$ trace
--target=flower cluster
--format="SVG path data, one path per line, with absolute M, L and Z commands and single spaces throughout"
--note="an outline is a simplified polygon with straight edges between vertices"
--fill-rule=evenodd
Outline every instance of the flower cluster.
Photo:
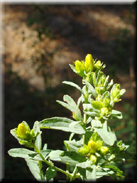
M 34 147 L 34 142 L 36 137 L 36 133 L 35 135 L 33 128 L 31 131 L 29 126 L 24 120 L 23 122 L 19 124 L 17 128 L 11 130 L 11 134 L 18 140 L 21 145 L 24 145 L 31 148 Z
M 74 72 L 75 72 L 82 77 L 83 77 L 83 84 L 90 84 L 93 89 L 92 90 L 91 95 L 89 98 L 90 91 L 86 92 L 89 93 L 83 97 L 85 97 L 85 103 L 89 103 L 89 101 L 91 105 L 90 109 L 84 109 L 85 111 L 85 113 L 93 112 L 95 115 L 95 119 L 97 119 L 103 122 L 109 118 L 109 117 L 113 116 L 112 111 L 113 113 L 112 108 L 113 108 L 115 103 L 120 101 L 121 100 L 120 97 L 125 93 L 125 89 L 120 89 L 120 85 L 118 84 L 113 84 L 113 80 L 112 79 L 109 83 L 109 76 L 107 76 L 103 73 L 102 69 L 106 68 L 105 67 L 105 66 L 100 60 L 98 61 L 94 60 L 91 54 L 87 54 L 86 58 L 85 56 L 85 61 L 81 61 L 77 60 L 74 62 L 74 66 L 72 65 L 70 65 Z M 92 97 L 93 95 L 94 97 L 94 98 Z M 94 96 L 93 94 L 94 92 Z M 90 102 L 89 100 L 90 98 Z
M 86 146 L 86 143 L 83 147 L 79 148 L 77 152 L 80 154 L 84 155 L 89 158 L 92 162 L 94 165 L 97 161 L 97 157 L 96 153 L 98 153 L 104 155 L 108 153 L 109 152 L 109 148 L 108 147 L 103 145 L 103 141 L 101 141 L 99 135 L 98 137 L 97 133 L 94 133 L 89 140 Z
M 80 76 L 84 78 L 89 77 L 88 74 L 92 72 L 92 71 L 94 72 L 102 69 L 105 68 L 105 64 L 104 66 L 103 63 L 102 64 L 100 60 L 97 60 L 99 61 L 94 60 L 91 54 L 87 54 L 85 58 L 85 61 L 81 61 L 77 60 L 74 62 L 74 66 L 72 65 L 70 65 L 73 71 L 79 75 Z

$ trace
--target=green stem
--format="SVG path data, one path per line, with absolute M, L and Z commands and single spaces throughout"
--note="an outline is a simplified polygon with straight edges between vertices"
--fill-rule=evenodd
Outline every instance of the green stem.
M 83 122 L 86 128 L 87 120 L 87 114 L 84 114 L 84 117 Z M 83 134 L 83 146 L 85 143 L 85 134 Z
M 71 141 L 75 133 L 71 133 L 69 137 L 69 141 Z M 66 172 L 70 173 L 69 172 L 69 164 L 66 163 Z M 69 181 L 69 177 L 67 175 L 66 177 L 67 183 Z M 68 147 L 67 150 L 68 151 L 69 151 Z
M 69 173 L 55 166 L 54 166 L 52 162 L 51 163 L 45 159 L 41 153 L 36 146 L 34 148 L 37 153 L 38 153 L 41 158 L 48 166 L 53 167 L 57 170 L 55 171 L 58 171 L 64 174 L 68 177 L 72 178 L 72 175 Z

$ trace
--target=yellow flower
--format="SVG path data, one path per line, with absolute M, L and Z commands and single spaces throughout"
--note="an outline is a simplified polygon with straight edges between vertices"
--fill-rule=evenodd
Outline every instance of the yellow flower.
M 94 65 L 94 63 L 93 58 L 91 54 L 87 54 L 87 56 L 85 58 L 85 66 L 86 72 L 93 71 Z
M 97 143 L 95 141 L 91 140 L 88 142 L 88 148 L 89 146 L 90 153 L 95 153 L 96 151 L 99 147 Z
M 19 124 L 17 128 L 17 133 L 18 137 L 22 139 L 26 139 L 27 137 L 27 133 L 30 131 L 28 127 L 27 127 L 23 122 Z

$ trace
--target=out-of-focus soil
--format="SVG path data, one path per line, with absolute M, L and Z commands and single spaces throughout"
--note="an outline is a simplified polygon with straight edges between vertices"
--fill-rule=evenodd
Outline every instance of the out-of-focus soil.
M 49 86 L 54 87 L 58 85 L 67 74 L 71 80 L 71 74 L 68 68 L 68 64 L 71 63 L 77 59 L 82 60 L 87 53 L 91 53 L 93 57 L 101 60 L 105 63 L 110 62 L 111 58 L 113 55 L 113 41 L 114 37 L 121 33 L 119 30 L 125 30 L 129 31 L 129 35 L 124 39 L 132 39 L 135 35 L 135 27 L 134 25 L 135 15 L 129 7 L 117 5 L 113 6 L 85 5 L 67 5 L 47 6 L 45 9 L 42 4 L 39 8 L 34 6 L 24 5 L 5 5 L 3 8 L 3 41 L 4 67 L 10 65 L 12 71 L 17 73 L 23 80 L 27 80 L 30 85 L 33 86 L 39 90 L 45 90 Z M 130 76 L 130 73 L 125 78 L 122 74 L 118 78 L 122 83 L 122 87 L 126 88 L 127 90 L 125 97 L 130 98 L 134 97 L 133 85 L 135 85 Z M 125 62 L 126 66 L 124 67 L 129 67 L 129 71 L 131 66 L 130 62 L 134 62 L 132 54 L 128 60 L 129 61 L 121 60 L 121 62 Z M 42 72 L 51 74 L 50 79 L 45 84 Z M 39 37 L 39 31 L 44 24 L 44 29 L 49 29 L 47 35 L 41 31 L 41 37 Z M 38 71 L 37 70 L 40 66 L 42 57 L 43 57 L 43 68 Z M 133 52 L 134 42 L 130 43 L 131 51 Z M 53 34 L 54 38 L 50 38 L 49 33 Z M 51 58 L 50 55 L 54 55 Z M 121 65 L 117 65 L 118 68 Z M 132 74 L 134 74 L 131 70 Z

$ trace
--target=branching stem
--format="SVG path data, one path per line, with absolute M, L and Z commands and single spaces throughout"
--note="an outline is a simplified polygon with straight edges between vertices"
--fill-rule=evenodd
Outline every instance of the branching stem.
M 67 177 L 72 178 L 73 176 L 69 173 L 59 168 L 54 165 L 53 165 L 52 161 L 51 163 L 45 159 L 37 147 L 35 146 L 34 148 L 35 150 L 39 155 L 44 162 L 49 166 L 55 168 L 55 170 L 60 172 L 66 175 Z

